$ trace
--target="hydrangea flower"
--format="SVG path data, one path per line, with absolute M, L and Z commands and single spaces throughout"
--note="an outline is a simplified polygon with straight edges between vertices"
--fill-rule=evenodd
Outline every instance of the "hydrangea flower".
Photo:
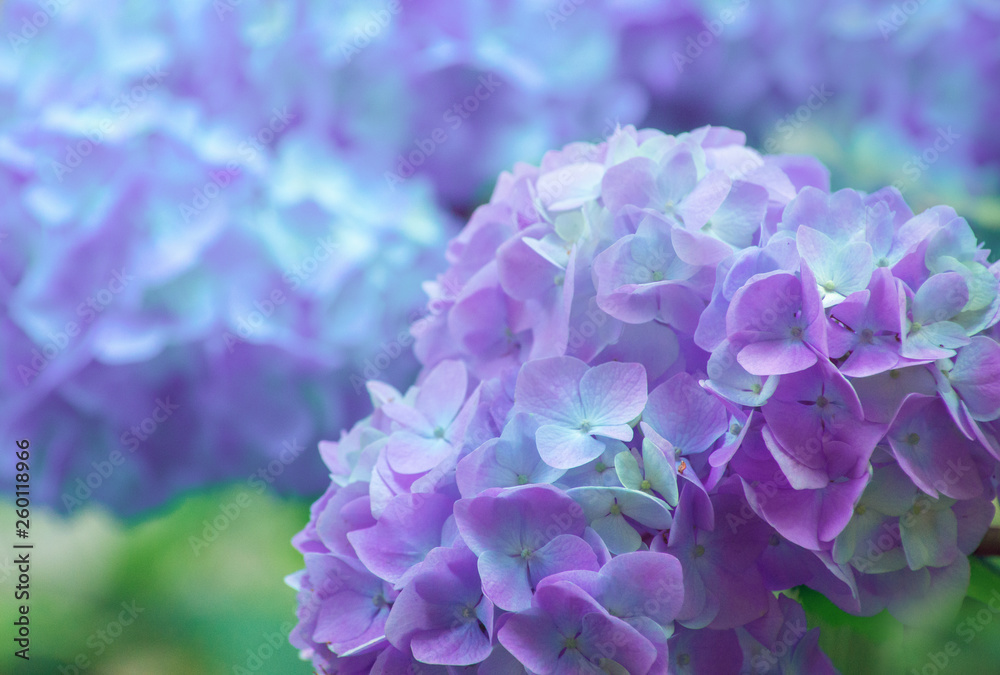
M 499 640 L 529 671 L 557 675 L 576 673 L 589 673 L 620 672 L 648 672 L 657 654 L 652 644 L 626 622 L 611 615 L 591 596 L 574 584 L 564 581 L 555 581 L 538 589 L 532 599 L 532 607 L 510 616 L 501 629 Z
M 552 573 L 572 569 L 597 569 L 596 551 L 582 538 L 586 524 L 580 509 L 568 496 L 553 488 L 531 485 L 496 493 L 492 492 L 455 503 L 455 522 L 464 540 L 478 557 L 483 591 L 501 610 L 518 611 L 530 605 L 533 592 L 540 581 Z
M 372 414 L 323 450 L 333 484 L 294 543 L 310 556 L 351 556 L 399 595 L 386 620 L 385 640 L 356 651 L 331 651 L 309 604 L 292 639 L 317 665 L 367 654 L 378 664 L 447 664 L 481 673 L 835 672 L 788 590 L 805 584 L 850 612 L 867 616 L 886 609 L 908 622 L 921 601 L 957 607 L 969 582 L 968 558 L 991 524 L 998 466 L 1000 393 L 991 376 L 997 368 L 998 274 L 962 219 L 945 206 L 913 214 L 893 187 L 868 195 L 848 189 L 830 194 L 824 166 L 806 157 L 760 155 L 731 129 L 706 127 L 675 136 L 626 126 L 579 158 L 579 145 L 546 154 L 538 168 L 517 165 L 449 247 L 449 268 L 427 287 L 439 311 L 413 345 L 424 369 L 406 393 L 371 381 Z M 457 289 L 453 301 L 439 302 L 442 288 Z M 447 556 L 464 571 L 442 572 Z M 435 595 L 422 579 L 441 584 Z M 446 626 L 447 613 L 464 617 Z
M 430 551 L 419 565 L 420 571 L 414 575 L 393 603 L 392 620 L 385 625 L 384 634 L 393 646 L 404 653 L 411 652 L 418 662 L 445 665 L 468 665 L 482 662 L 491 653 L 494 608 L 492 602 L 483 595 L 475 554 L 465 548 L 437 548 Z
M 605 448 L 595 436 L 630 441 L 633 434 L 629 423 L 637 418 L 646 403 L 646 376 L 644 368 L 639 364 L 606 363 L 592 368 L 573 356 L 529 361 L 518 376 L 515 398 L 520 410 L 531 410 L 540 423 L 536 433 L 538 452 L 544 462 L 558 469 L 570 469 L 585 464 L 600 455 Z
M 200 483 L 251 474 L 280 460 L 286 440 L 303 447 L 365 413 L 361 383 L 376 377 L 404 383 L 415 367 L 400 336 L 418 303 L 416 283 L 401 284 L 409 293 L 385 291 L 405 271 L 414 282 L 432 275 L 450 210 L 467 215 L 502 169 L 572 139 L 610 137 L 618 121 L 680 130 L 713 120 L 739 126 L 767 151 L 837 148 L 835 169 L 844 184 L 893 182 L 924 207 L 944 192 L 974 221 L 997 224 L 997 93 L 978 84 L 996 80 L 999 16 L 988 4 L 974 0 L 904 16 L 878 2 L 735 3 L 730 23 L 722 24 L 717 3 L 589 3 L 586 13 L 564 3 L 428 1 L 375 9 L 357 0 L 329 5 L 301 0 L 274 5 L 121 2 L 108 11 L 83 2 L 49 16 L 30 0 L 6 1 L 7 48 L 0 55 L 1 104 L 8 113 L 0 123 L 0 212 L 4 318 L 0 329 L 6 377 L 3 429 L 49 440 L 41 499 L 71 511 L 91 497 L 131 513 Z M 776 161 L 751 182 L 715 168 L 709 178 L 686 148 L 629 156 L 609 167 L 592 144 L 573 144 L 562 163 L 541 167 L 534 197 L 520 185 L 505 203 L 479 213 L 475 230 L 505 247 L 474 284 L 462 277 L 435 289 L 437 307 L 456 302 L 481 330 L 461 333 L 462 343 L 488 342 L 497 356 L 527 349 L 533 358 L 561 356 L 571 336 L 585 361 L 598 350 L 636 350 L 637 340 L 614 341 L 615 321 L 588 336 L 569 335 L 565 316 L 593 311 L 588 302 L 574 302 L 580 253 L 549 246 L 531 214 L 535 199 L 560 218 L 561 233 L 589 231 L 580 206 L 600 194 L 606 208 L 664 206 L 599 254 L 597 306 L 621 322 L 659 312 L 662 320 L 688 331 L 729 248 L 747 248 L 757 235 L 756 220 L 794 192 Z M 896 221 L 825 256 L 836 237 L 814 220 L 800 242 L 824 300 L 862 291 L 870 260 L 897 263 L 916 231 Z M 907 353 L 944 349 L 920 341 L 943 331 L 962 344 L 950 321 L 907 316 Z M 302 456 L 272 479 L 282 488 L 320 489 L 320 467 Z M 949 252 L 938 270 L 960 273 L 971 291 L 989 279 Z M 130 460 L 96 491 L 97 465 L 124 446 Z M 180 406 L 170 423 L 148 434 L 157 400 Z M 650 369 L 668 366 L 665 352 L 633 359 Z M 528 323 L 539 339 L 529 346 L 516 339 Z M 633 334 L 673 339 L 647 323 Z M 339 250 L 337 264 L 310 259 L 317 246 L 322 257 Z M 107 284 L 129 283 L 110 305 Z M 451 250 L 484 244 L 459 237 Z M 367 340 L 374 334 L 393 336 L 374 348 Z M 664 238 L 662 220 L 682 224 Z M 890 210 L 905 221 L 899 199 Z
M 5 45 L 0 57 L 4 118 L 0 123 L 0 363 L 0 428 L 7 435 L 38 443 L 36 498 L 66 514 L 95 501 L 127 514 L 156 506 L 185 490 L 216 481 L 251 480 L 251 488 L 316 493 L 327 480 L 314 452 L 305 452 L 331 428 L 347 427 L 366 411 L 365 379 L 406 380 L 416 372 L 408 329 L 421 312 L 420 281 L 440 269 L 436 253 L 452 221 L 416 182 L 381 195 L 357 177 L 364 155 L 338 145 L 333 129 L 316 123 L 325 98 L 302 72 L 303 52 L 294 46 L 302 27 L 284 26 L 284 10 L 245 6 L 219 20 L 213 5 L 122 3 L 98 13 L 90 2 L 40 5 L 20 0 L 4 5 Z M 405 276 L 411 283 L 389 292 Z

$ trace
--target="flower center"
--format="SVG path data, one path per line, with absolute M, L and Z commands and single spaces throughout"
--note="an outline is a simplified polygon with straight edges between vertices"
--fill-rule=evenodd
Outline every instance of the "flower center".
M 906 438 L 906 443 L 914 446 L 918 444 L 920 440 L 920 435 L 914 432 L 909 433 Z
M 607 465 L 600 461 L 598 461 L 595 465 L 595 471 L 599 473 L 602 473 L 608 468 Z
M 651 484 L 649 480 L 644 479 L 640 484 L 640 489 L 644 490 L 648 490 L 647 491 L 651 489 Z
M 870 329 L 865 329 L 861 331 L 860 341 L 865 344 L 872 344 L 874 341 L 874 332 Z
M 677 656 L 677 663 L 681 666 L 688 666 L 691 660 L 690 656 L 686 653 L 682 653 Z
M 589 433 L 592 427 L 588 420 L 583 420 L 580 424 L 579 428 L 581 432 L 585 433 Z
M 528 483 L 529 482 L 529 478 L 528 476 L 523 474 L 519 474 L 517 477 L 517 481 L 518 485 L 524 485 Z
M 651 271 L 651 277 L 652 281 L 657 282 L 663 280 L 664 276 L 662 272 L 658 271 Z
M 578 645 L 577 639 L 574 637 L 566 637 L 564 644 L 564 648 L 567 650 L 573 650 L 577 649 Z
M 801 327 L 797 326 L 793 326 L 790 330 L 791 337 L 798 339 L 802 338 L 803 331 Z
M 609 511 L 611 515 L 617 516 L 621 514 L 621 507 L 617 503 L 613 503 L 610 508 Z
M 444 438 L 445 434 L 445 429 L 440 426 L 439 426 L 434 429 L 434 434 L 435 438 L 441 439 Z
M 823 286 L 824 290 L 828 292 L 833 292 L 836 288 L 836 284 L 831 280 L 824 283 Z
M 889 371 L 889 375 L 891 379 L 898 379 L 901 375 L 900 371 L 897 369 L 892 369 Z
M 742 426 L 737 423 L 733 423 L 730 429 L 730 434 L 736 436 L 740 434 L 742 430 Z M 759 393 L 758 391 L 754 393 Z
M 762 390 L 762 388 L 761 384 L 754 382 L 751 387 L 752 392 L 756 395 L 760 394 Z
M 705 549 L 703 545 L 698 544 L 694 548 L 693 553 L 693 557 L 697 558 L 702 557 L 705 553 Z
M 777 546 L 780 544 L 780 540 L 777 534 L 773 533 L 770 536 L 769 540 L 769 544 L 772 546 Z
M 829 400 L 825 396 L 821 395 L 816 399 L 816 405 L 820 408 L 824 408 L 829 404 Z
M 530 558 L 534 554 L 532 550 L 528 548 L 524 548 L 521 552 L 521 557 L 526 560 Z
M 867 508 L 864 504 L 860 504 L 855 508 L 854 513 L 857 515 L 864 515 L 867 509 Z
M 917 333 L 922 328 L 922 324 L 918 322 L 913 322 L 911 325 L 909 332 L 911 335 Z

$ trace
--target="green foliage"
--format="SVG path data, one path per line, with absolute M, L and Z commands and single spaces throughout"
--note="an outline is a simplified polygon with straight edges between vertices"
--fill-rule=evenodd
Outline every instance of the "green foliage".
M 944 612 L 940 604 L 928 603 L 906 620 L 917 625 L 905 625 L 885 611 L 871 617 L 856 617 L 842 611 L 820 593 L 804 588 L 798 589 L 798 597 L 805 608 L 810 628 L 817 626 L 821 628 L 820 645 L 843 674 L 860 675 L 888 673 L 919 674 L 930 663 L 925 672 L 976 673 L 995 672 L 996 663 L 1000 662 L 1000 559 L 972 559 L 970 588 L 957 616 Z
M 244 672 L 304 674 L 313 672 L 287 641 L 287 631 L 295 622 L 295 594 L 282 579 L 302 566 L 301 555 L 291 547 L 290 539 L 308 521 L 308 501 L 284 500 L 248 489 L 245 484 L 192 495 L 173 504 L 166 512 L 134 525 L 121 525 L 99 508 L 89 508 L 66 520 L 40 508 L 34 509 L 32 530 L 31 663 L 26 671 L 7 648 L 0 655 L 0 673 L 52 673 L 82 657 L 80 672 L 111 675 L 188 675 L 192 673 L 239 673 Z M 211 542 L 194 552 L 191 537 L 204 539 L 206 520 L 210 523 L 235 503 L 238 507 L 235 518 L 219 518 L 218 524 L 229 521 Z M 8 599 L 13 587 L 9 578 L 0 585 L 0 593 Z M 122 605 L 134 607 L 135 619 L 124 625 L 131 618 Z M 247 667 L 255 656 L 262 661 L 254 671 Z

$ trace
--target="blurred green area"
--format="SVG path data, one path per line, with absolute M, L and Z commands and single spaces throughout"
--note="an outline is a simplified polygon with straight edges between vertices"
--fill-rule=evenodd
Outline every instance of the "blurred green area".
M 808 589 L 799 589 L 797 599 L 805 606 L 809 628 L 820 627 L 820 646 L 843 674 L 876 674 L 935 675 L 939 673 L 972 674 L 985 675 L 998 672 L 1000 661 L 1000 607 L 1000 558 L 980 559 L 973 558 L 969 591 L 957 616 L 942 612 L 940 606 L 925 605 L 920 627 L 904 626 L 885 611 L 873 617 L 855 617 L 843 612 L 822 595 Z
M 289 540 L 308 520 L 308 502 L 255 493 L 242 484 L 190 495 L 132 525 L 115 520 L 100 508 L 90 507 L 67 519 L 34 507 L 31 525 L 31 663 L 14 658 L 11 647 L 15 574 L 9 564 L 13 549 L 0 551 L 0 593 L 3 597 L 4 650 L 0 654 L 0 674 L 180 675 L 237 673 L 307 674 L 313 671 L 287 642 L 287 632 L 294 623 L 295 594 L 282 579 L 302 566 L 302 559 Z M 802 588 L 791 593 L 805 605 L 810 627 L 821 627 L 820 645 L 844 674 L 994 673 L 1000 660 L 1000 614 L 987 604 L 994 594 L 1000 599 L 1000 559 L 973 560 L 971 588 L 958 617 L 942 615 L 940 606 L 927 606 L 922 628 L 905 627 L 886 613 L 864 619 L 845 614 L 818 593 Z M 2 501 L 4 532 L 12 532 L 12 504 Z M 206 531 L 214 520 L 223 527 Z
M 996 251 L 1000 246 L 1000 195 L 990 193 L 982 186 L 968 185 L 969 173 L 958 157 L 941 152 L 939 161 L 923 164 L 910 143 L 901 138 L 886 134 L 884 129 L 853 128 L 854 121 L 818 115 L 786 139 L 776 139 L 776 152 L 812 155 L 824 163 L 831 171 L 831 190 L 850 188 L 871 192 L 888 185 L 896 185 L 914 212 L 919 213 L 932 206 L 943 204 L 953 207 L 959 215 L 966 218 L 986 247 Z M 843 139 L 851 139 L 846 145 Z
M 302 566 L 302 557 L 289 542 L 308 520 L 308 501 L 282 499 L 268 493 L 259 494 L 243 485 L 218 488 L 188 496 L 134 524 L 119 523 L 101 508 L 85 508 L 68 520 L 38 506 L 32 508 L 30 592 L 31 646 L 29 664 L 13 656 L 14 589 L 17 573 L 5 564 L 13 558 L 9 535 L 0 554 L 0 588 L 4 647 L 0 655 L 0 674 L 179 675 L 237 673 L 312 673 L 312 669 L 287 642 L 287 633 L 295 622 L 295 594 L 282 579 Z M 3 532 L 13 533 L 12 503 L 1 501 Z M 205 538 L 206 521 L 225 525 Z M 203 549 L 192 538 L 206 541 Z

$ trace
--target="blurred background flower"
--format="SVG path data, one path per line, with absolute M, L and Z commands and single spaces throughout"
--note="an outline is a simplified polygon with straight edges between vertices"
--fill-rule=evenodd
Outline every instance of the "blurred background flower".
M 437 268 L 449 221 L 419 184 L 383 194 L 358 182 L 356 169 L 368 156 L 338 147 L 319 111 L 322 86 L 285 80 L 301 70 L 293 53 L 254 62 L 255 47 L 265 48 L 272 27 L 267 16 L 239 16 L 223 22 L 207 7 L 181 3 L 155 8 L 128 2 L 95 14 L 82 3 L 66 3 L 26 44 L 13 43 L 2 61 L 6 117 L 0 125 L 4 223 L 2 297 L 3 422 L 6 433 L 30 438 L 39 448 L 35 497 L 70 513 L 91 497 L 127 514 L 157 504 L 180 490 L 273 467 L 267 482 L 304 493 L 323 488 L 323 472 L 313 449 L 319 438 L 364 412 L 363 371 L 407 372 L 413 365 L 408 353 L 398 345 L 422 300 L 419 283 Z M 38 18 L 38 5 L 23 2 L 7 8 L 12 26 Z

